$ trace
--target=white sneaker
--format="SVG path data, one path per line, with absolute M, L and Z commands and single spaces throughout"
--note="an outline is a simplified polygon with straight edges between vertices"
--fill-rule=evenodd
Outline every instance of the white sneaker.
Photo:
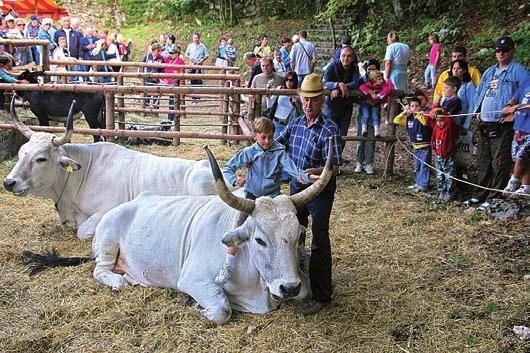
M 521 198 L 525 197 L 530 196 L 530 193 L 527 192 L 524 186 L 522 186 L 514 192 L 514 194 L 509 195 L 513 198 Z
M 507 196 L 509 197 L 513 195 L 511 193 L 518 191 L 521 185 L 520 180 L 516 179 L 510 179 L 510 180 L 507 185 L 504 189 L 503 196 Z
M 362 164 L 360 163 L 356 163 L 356 166 L 354 172 L 358 174 L 362 172 L 363 168 Z
M 364 167 L 365 172 L 369 175 L 373 175 L 374 173 L 374 169 L 372 164 L 370 163 L 371 164 L 366 164 Z

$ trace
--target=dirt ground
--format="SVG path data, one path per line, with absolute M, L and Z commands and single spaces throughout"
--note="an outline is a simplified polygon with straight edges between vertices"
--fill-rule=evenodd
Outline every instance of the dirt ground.
M 394 352 L 485 352 L 519 353 L 528 352 L 528 346 L 511 332 L 514 325 L 529 325 L 528 284 L 522 277 L 529 272 L 529 254 L 528 225 L 519 220 L 505 223 L 491 221 L 454 203 L 439 206 L 431 196 L 414 194 L 406 188 L 412 181 L 409 159 L 398 151 L 395 177 L 389 178 L 353 174 L 353 163 L 348 164 L 338 177 L 338 185 L 330 229 L 333 253 L 333 305 L 314 316 L 302 317 L 294 312 L 297 303 L 286 302 L 277 310 L 265 315 L 235 313 L 228 324 L 216 327 L 204 321 L 193 304 L 183 295 L 166 289 L 130 287 L 118 294 L 96 284 L 92 276 L 93 262 L 70 268 L 54 268 L 30 277 L 24 271 L 21 254 L 25 250 L 40 252 L 56 248 L 62 255 L 83 256 L 90 254 L 92 244 L 77 240 L 74 231 L 59 223 L 52 201 L 31 196 L 15 197 L 2 188 L 0 196 L 0 352 L 34 352 L 319 352 L 389 353 Z M 139 146 L 135 149 L 160 155 L 199 159 L 205 158 L 201 141 L 183 140 L 181 147 Z M 210 140 L 210 147 L 222 163 L 242 146 L 226 146 Z M 9 160 L 0 164 L 0 175 L 3 179 L 16 162 Z M 377 152 L 376 171 L 382 172 L 383 156 Z M 353 159 L 353 145 L 349 143 L 346 150 L 347 159 Z M 74 142 L 89 142 L 87 137 L 74 136 Z

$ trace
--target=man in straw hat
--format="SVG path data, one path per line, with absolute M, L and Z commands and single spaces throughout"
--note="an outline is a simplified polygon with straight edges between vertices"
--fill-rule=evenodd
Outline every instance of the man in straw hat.
M 290 121 L 287 126 L 278 137 L 277 141 L 286 146 L 286 150 L 298 168 L 312 174 L 320 175 L 324 168 L 328 151 L 328 138 L 333 138 L 333 177 L 322 192 L 313 200 L 298 210 L 297 217 L 302 226 L 308 226 L 308 216 L 311 215 L 312 221 L 312 233 L 311 256 L 309 266 L 309 272 L 312 294 L 312 300 L 304 303 L 297 311 L 304 315 L 314 314 L 330 304 L 332 293 L 331 269 L 332 265 L 331 249 L 329 234 L 329 221 L 334 199 L 336 184 L 335 177 L 341 163 L 341 140 L 337 126 L 331 119 L 325 119 L 322 113 L 325 92 L 320 74 L 309 74 L 304 79 L 298 93 L 302 99 L 304 114 Z M 298 193 L 308 187 L 293 180 L 290 186 L 291 195 Z

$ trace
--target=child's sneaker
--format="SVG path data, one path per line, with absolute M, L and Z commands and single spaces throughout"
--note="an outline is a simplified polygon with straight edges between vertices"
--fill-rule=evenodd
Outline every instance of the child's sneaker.
M 363 137 L 367 137 L 368 135 L 367 124 L 362 124 L 362 133 L 361 133 Z
M 522 185 L 521 187 L 514 192 L 514 194 L 510 195 L 514 198 L 521 198 L 530 196 L 530 191 L 528 187 L 529 186 Z
M 230 265 L 225 262 L 222 267 L 221 269 L 215 278 L 214 282 L 219 285 L 222 285 L 226 283 L 230 278 L 232 273 L 232 269 Z
M 374 173 L 374 169 L 372 164 L 370 163 L 369 163 L 364 166 L 364 168 L 365 172 L 369 175 L 373 175 Z
M 374 135 L 376 138 L 380 138 L 381 136 L 379 129 L 379 125 L 374 125 Z
M 362 164 L 358 162 L 357 161 L 356 166 L 354 172 L 358 174 L 361 173 L 363 168 L 362 169 Z
M 517 191 L 521 185 L 520 180 L 512 177 L 509 181 L 507 185 L 504 189 L 503 196 L 509 197 L 513 194 L 510 194 Z

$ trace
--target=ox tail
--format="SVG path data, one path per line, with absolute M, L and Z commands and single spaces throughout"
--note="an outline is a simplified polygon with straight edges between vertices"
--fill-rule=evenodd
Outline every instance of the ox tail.
M 94 257 L 60 257 L 57 251 L 54 248 L 51 252 L 46 250 L 43 254 L 34 253 L 30 251 L 23 251 L 22 256 L 22 261 L 26 266 L 25 271 L 31 276 L 32 276 L 48 268 L 55 267 L 64 267 L 77 266 L 81 264 L 89 261 L 94 260 Z

